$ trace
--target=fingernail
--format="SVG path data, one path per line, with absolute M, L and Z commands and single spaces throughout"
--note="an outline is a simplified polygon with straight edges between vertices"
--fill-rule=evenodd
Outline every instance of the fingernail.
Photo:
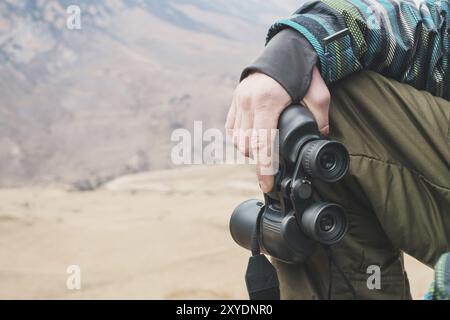
M 327 125 L 322 128 L 320 130 L 321 133 L 326 136 L 329 134 L 330 129 L 329 125 Z
M 267 186 L 264 182 L 260 181 L 259 184 L 260 187 L 263 193 L 266 193 L 267 191 Z

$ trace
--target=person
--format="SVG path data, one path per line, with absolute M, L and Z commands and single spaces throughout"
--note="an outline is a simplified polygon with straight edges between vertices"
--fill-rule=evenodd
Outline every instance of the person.
M 340 243 L 332 248 L 332 253 L 342 273 L 334 266 L 329 277 L 327 258 L 323 250 L 317 250 L 305 263 L 294 265 L 274 261 L 279 276 L 282 299 L 325 299 L 331 282 L 331 299 L 411 299 L 410 289 L 403 259 L 403 252 L 432 267 L 443 253 L 450 251 L 450 94 L 450 54 L 449 50 L 450 4 L 448 0 L 413 1 L 409 0 L 323 0 L 307 3 L 287 19 L 277 20 L 268 31 L 266 47 L 257 59 L 242 72 L 241 81 L 234 93 L 226 124 L 227 133 L 233 136 L 236 147 L 247 156 L 257 155 L 261 149 L 271 150 L 271 143 L 248 133 L 276 128 L 280 113 L 289 105 L 303 103 L 312 113 L 322 133 L 332 139 L 342 142 L 349 150 L 351 162 L 349 173 L 343 180 L 334 184 L 316 183 L 320 196 L 345 207 L 349 223 L 348 233 Z M 256 171 L 262 192 L 269 192 L 273 186 L 273 176 L 262 174 L 267 163 L 258 163 Z M 348 286 L 347 280 L 354 289 L 354 296 Z M 374 280 L 378 272 L 380 282 Z

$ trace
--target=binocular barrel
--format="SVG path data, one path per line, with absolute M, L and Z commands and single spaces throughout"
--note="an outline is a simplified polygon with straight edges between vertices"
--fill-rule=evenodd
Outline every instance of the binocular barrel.
M 242 247 L 246 249 L 251 250 L 252 242 L 252 238 L 254 234 L 256 228 L 258 224 L 258 218 L 261 209 L 264 205 L 260 200 L 250 199 L 240 204 L 233 212 L 229 223 L 230 231 L 232 237 L 235 242 Z
M 275 212 L 273 208 L 264 208 L 264 212 L 258 221 L 262 203 L 257 200 L 247 200 L 238 206 L 234 211 L 230 220 L 230 232 L 234 241 L 239 245 L 247 250 L 251 250 L 252 246 L 252 241 L 256 228 L 260 227 L 260 236 L 259 240 L 262 251 L 269 254 L 275 258 L 290 263 L 298 263 L 304 261 L 305 258 L 310 255 L 314 246 L 314 242 L 318 242 L 326 245 L 331 245 L 339 242 L 345 235 L 347 228 L 347 222 L 344 210 L 339 205 L 321 202 L 315 203 L 306 209 L 299 222 L 293 213 L 283 216 L 279 212 Z
M 297 220 L 293 214 L 282 216 L 277 210 L 272 207 L 264 207 L 264 212 L 260 216 L 261 204 L 258 200 L 249 200 L 244 202 L 235 209 L 230 220 L 230 232 L 235 242 L 245 249 L 252 250 L 253 236 L 258 236 L 258 241 L 261 251 L 279 260 L 289 263 L 299 263 L 305 260 L 305 258 L 311 254 L 314 247 L 314 241 L 306 237 L 301 231 L 298 225 Z M 257 226 L 259 229 L 259 234 L 255 233 Z

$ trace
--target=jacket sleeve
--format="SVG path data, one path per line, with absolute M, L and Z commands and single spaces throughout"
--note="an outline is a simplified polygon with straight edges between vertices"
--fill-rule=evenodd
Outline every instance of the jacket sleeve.
M 429 0 L 420 2 L 412 0 L 386 0 L 382 1 L 370 0 L 323 0 L 308 3 L 298 10 L 289 18 L 276 21 L 269 30 L 267 42 L 283 29 L 290 28 L 300 33 L 311 45 L 317 54 L 323 79 L 330 84 L 358 70 L 369 69 L 391 78 L 410 84 L 419 89 L 425 89 L 436 95 L 448 98 L 450 91 L 448 72 L 449 41 L 447 32 L 449 19 L 449 0 Z
M 266 74 L 278 82 L 290 95 L 293 103 L 298 103 L 302 100 L 306 93 L 311 81 L 313 68 L 317 62 L 317 56 L 314 50 L 305 38 L 303 38 L 297 31 L 290 29 L 285 29 L 274 36 L 257 59 L 244 70 L 241 75 L 241 81 L 253 72 L 258 72 Z

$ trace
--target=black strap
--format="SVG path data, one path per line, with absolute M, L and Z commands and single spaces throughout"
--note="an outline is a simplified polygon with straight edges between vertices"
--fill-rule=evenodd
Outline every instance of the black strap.
M 248 265 L 245 277 L 246 285 L 250 300 L 280 300 L 279 282 L 276 270 L 265 255 L 261 254 L 259 239 L 260 230 L 259 229 L 261 216 L 264 211 L 264 206 L 260 211 L 258 215 L 257 223 L 252 236 L 252 255 L 249 259 Z

